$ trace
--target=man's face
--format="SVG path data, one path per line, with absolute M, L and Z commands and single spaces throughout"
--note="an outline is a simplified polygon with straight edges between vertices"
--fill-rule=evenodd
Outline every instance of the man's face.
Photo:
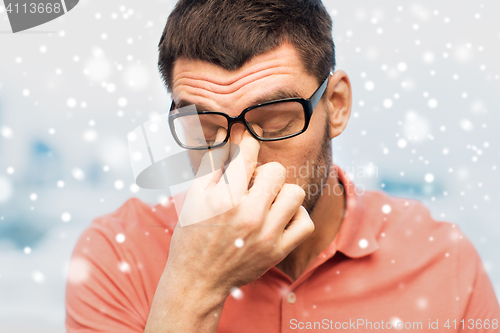
M 237 116 L 246 108 L 262 102 L 280 99 L 286 96 L 294 96 L 308 99 L 313 94 L 320 84 L 314 76 L 306 72 L 295 48 L 287 43 L 275 49 L 253 58 L 241 68 L 235 71 L 228 71 L 216 65 L 203 61 L 179 58 L 174 65 L 172 93 L 176 104 L 195 104 L 199 110 L 206 110 L 222 112 L 233 117 Z M 287 183 L 299 184 L 306 192 L 304 206 L 310 213 L 320 194 L 323 182 L 328 172 L 331 161 L 331 151 L 328 127 L 328 115 L 324 103 L 320 101 L 314 111 L 307 130 L 296 137 L 274 142 L 260 142 L 260 150 L 258 158 L 258 166 L 273 161 L 281 163 L 287 170 Z M 238 123 L 232 126 L 230 142 L 238 144 L 245 129 L 243 124 Z M 197 170 L 202 153 L 192 150 L 192 167 Z

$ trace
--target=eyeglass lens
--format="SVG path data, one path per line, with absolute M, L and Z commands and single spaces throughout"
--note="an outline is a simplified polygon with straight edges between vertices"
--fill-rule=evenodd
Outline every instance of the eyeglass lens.
M 284 101 L 260 106 L 246 112 L 244 116 L 247 128 L 251 129 L 251 125 L 255 124 L 262 128 L 263 134 L 259 135 L 252 130 L 252 133 L 259 138 L 272 139 L 281 138 L 301 132 L 305 126 L 305 112 L 302 104 L 295 101 Z M 200 114 L 188 114 L 177 117 L 173 123 L 176 135 L 180 142 L 186 146 L 191 147 L 202 147 L 213 146 L 223 141 L 227 137 L 216 136 L 219 130 L 224 129 L 223 133 L 227 133 L 229 125 L 228 118 L 219 114 Z

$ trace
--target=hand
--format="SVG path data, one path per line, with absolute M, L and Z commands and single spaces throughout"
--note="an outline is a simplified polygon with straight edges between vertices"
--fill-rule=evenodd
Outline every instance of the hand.
M 206 176 L 196 177 L 188 190 L 178 223 L 171 240 L 169 256 L 163 273 L 158 285 L 150 312 L 145 332 L 215 332 L 223 305 L 232 288 L 242 286 L 255 280 L 281 261 L 314 231 L 314 225 L 307 212 L 301 205 L 306 194 L 299 185 L 285 184 L 286 170 L 280 163 L 272 162 L 256 167 L 260 144 L 245 130 L 239 145 L 239 155 L 232 160 L 225 171 L 221 168 L 207 174 L 206 169 L 221 165 L 230 156 L 234 157 L 236 153 L 227 145 L 207 153 L 201 161 L 198 173 Z
M 195 180 L 188 191 L 180 217 L 180 223 L 186 227 L 177 227 L 172 238 L 167 268 L 173 272 L 182 272 L 184 279 L 203 281 L 207 290 L 218 290 L 227 294 L 234 287 L 238 287 L 253 281 L 282 260 L 314 231 L 314 226 L 307 212 L 301 205 L 306 194 L 299 185 L 285 184 L 286 169 L 275 161 L 256 168 L 260 144 L 246 130 L 239 144 L 241 159 L 235 158 L 229 165 L 223 176 L 223 168 Z M 198 169 L 198 173 L 214 165 L 222 165 L 231 153 L 229 144 L 205 154 Z M 253 186 L 248 191 L 248 185 L 253 175 Z M 237 164 L 240 160 L 244 165 Z

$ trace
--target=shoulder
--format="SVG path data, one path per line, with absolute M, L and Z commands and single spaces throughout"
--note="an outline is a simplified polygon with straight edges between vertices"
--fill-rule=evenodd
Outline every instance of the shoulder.
M 66 290 L 66 328 L 72 332 L 87 329 L 103 331 L 137 332 L 144 327 L 157 284 L 167 259 L 173 221 L 169 217 L 170 210 L 156 209 L 136 199 L 129 199 L 115 212 L 96 218 L 83 232 L 78 240 L 73 252 L 68 270 Z M 116 318 L 127 318 L 126 322 Z
M 101 216 L 93 220 L 89 226 L 83 231 L 78 240 L 73 251 L 70 268 L 70 278 L 80 279 L 73 274 L 80 274 L 81 270 L 71 270 L 75 262 L 81 267 L 84 262 L 86 267 L 93 267 L 103 272 L 112 272 L 117 275 L 121 272 L 133 273 L 137 269 L 154 267 L 161 263 L 166 262 L 170 241 L 175 223 L 170 210 L 159 207 L 152 207 L 138 199 L 133 198 L 128 200 L 115 212 Z
M 472 285 L 476 278 L 484 269 L 480 257 L 471 241 L 467 238 L 456 224 L 435 219 L 427 207 L 419 201 L 390 196 L 382 192 L 366 192 L 362 197 L 364 209 L 364 217 L 373 228 L 379 247 L 376 253 L 378 260 L 390 262 L 406 274 L 411 274 L 427 276 L 429 283 L 434 283 L 438 280 L 442 280 L 443 284 L 452 284 L 454 289 L 458 289 L 460 285 Z
M 456 224 L 435 219 L 427 207 L 421 202 L 409 199 L 394 197 L 379 191 L 367 191 L 361 198 L 363 205 L 363 218 L 368 219 L 371 226 L 379 243 L 382 253 L 389 254 L 393 257 L 400 256 L 406 261 L 413 261 L 424 265 L 433 262 L 437 263 L 442 261 L 449 262 L 453 266 L 457 266 L 459 261 L 464 262 L 463 257 L 468 257 L 476 263 L 480 260 L 475 248 Z
M 176 224 L 175 211 L 172 213 L 173 209 L 165 208 L 160 205 L 153 207 L 136 198 L 130 198 L 123 205 L 114 212 L 98 217 L 92 221 L 86 231 L 92 233 L 98 233 L 105 237 L 118 243 L 125 243 L 126 239 L 134 240 L 139 243 L 143 242 L 142 236 L 170 234 Z
M 462 233 L 457 225 L 449 222 L 438 220 L 432 217 L 431 212 L 422 202 L 415 200 L 391 196 L 383 192 L 377 191 L 367 191 L 362 195 L 363 209 L 364 217 L 371 219 L 371 224 L 377 231 L 381 232 L 385 231 L 403 234 L 407 237 L 415 236 L 421 239 L 425 237 L 427 241 L 455 241 L 463 238 Z
M 174 207 L 152 207 L 134 198 L 128 200 L 114 212 L 97 218 L 83 231 L 74 248 L 68 270 L 66 293 L 67 328 L 100 327 L 100 331 L 129 331 L 120 326 L 124 323 L 115 318 L 130 318 L 124 325 L 135 331 L 144 326 L 153 297 L 167 259 L 171 236 L 176 222 Z M 81 316 L 84 311 L 89 316 Z M 115 326 L 121 329 L 110 329 Z
M 377 257 L 379 261 L 390 262 L 395 268 L 393 273 L 404 281 L 424 281 L 419 292 L 425 289 L 432 290 L 437 299 L 443 300 L 443 307 L 452 303 L 463 318 L 494 318 L 500 313 L 500 309 L 493 288 L 479 254 L 471 241 L 467 238 L 456 224 L 437 220 L 433 218 L 428 208 L 419 201 L 393 197 L 381 192 L 368 192 L 363 197 L 366 207 L 365 213 L 373 212 L 373 223 L 376 227 L 379 246 Z M 391 208 L 381 209 L 388 204 Z
M 158 223 L 170 228 L 176 224 L 170 219 L 164 219 L 165 217 L 166 210 L 158 206 L 154 207 L 141 201 L 140 199 L 134 198 L 130 198 L 120 207 L 114 212 L 97 217 L 91 224 L 90 227 L 97 227 L 95 228 L 103 227 L 111 228 L 119 226 L 128 229 L 151 223 Z

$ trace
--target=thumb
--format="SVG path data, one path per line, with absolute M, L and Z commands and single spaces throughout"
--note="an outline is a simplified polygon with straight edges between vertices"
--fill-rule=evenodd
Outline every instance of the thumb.
M 285 252 L 289 253 L 304 241 L 314 232 L 315 228 L 314 224 L 305 208 L 302 206 L 300 206 L 288 225 L 288 227 L 283 231 L 282 238 L 282 248 Z

